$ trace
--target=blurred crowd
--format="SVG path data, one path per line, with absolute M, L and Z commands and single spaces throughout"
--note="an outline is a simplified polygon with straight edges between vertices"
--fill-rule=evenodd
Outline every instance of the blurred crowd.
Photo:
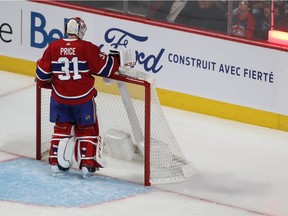
M 288 32 L 288 0 L 282 1 L 274 0 L 272 5 L 272 0 L 268 1 L 260 0 L 240 0 L 235 1 L 221 0 L 214 0 L 210 1 L 204 0 L 196 0 L 192 1 L 188 0 L 160 1 L 134 1 L 125 0 L 121 1 L 95 1 L 91 2 L 87 1 L 72 1 L 69 3 L 85 5 L 89 7 L 95 7 L 118 11 L 125 13 L 166 22 L 174 23 L 176 25 L 182 25 L 197 29 L 231 35 L 237 37 L 242 37 L 263 40 L 268 40 L 268 33 L 270 29 L 280 30 Z M 271 14 L 275 14 L 272 18 Z
M 272 24 L 271 13 L 272 1 L 259 1 L 253 0 L 229 1 L 233 10 L 229 11 L 228 1 L 215 1 L 199 0 L 195 1 L 179 0 L 174 1 L 165 1 L 157 2 L 155 1 L 151 3 L 148 17 L 175 23 L 176 24 L 181 24 L 195 28 L 203 29 L 213 31 L 220 32 L 239 37 L 252 38 L 266 40 L 268 39 L 268 31 L 272 28 L 276 30 L 288 31 L 288 11 L 287 7 L 288 5 L 286 1 L 273 1 L 274 11 L 274 19 Z M 230 16 L 230 23 L 229 20 L 229 14 Z

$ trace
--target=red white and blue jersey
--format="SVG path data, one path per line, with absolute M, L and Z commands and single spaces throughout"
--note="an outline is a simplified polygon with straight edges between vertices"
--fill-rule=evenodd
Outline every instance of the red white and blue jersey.
M 67 104 L 80 104 L 88 101 L 98 93 L 94 87 L 94 77 L 91 75 L 99 75 L 104 77 L 108 77 L 119 69 L 119 62 L 117 58 L 101 52 L 99 47 L 85 40 L 73 39 L 59 39 L 50 44 L 45 51 L 42 57 L 38 62 L 36 71 L 37 81 L 37 85 L 44 87 L 51 84 L 52 90 L 52 96 L 58 103 Z

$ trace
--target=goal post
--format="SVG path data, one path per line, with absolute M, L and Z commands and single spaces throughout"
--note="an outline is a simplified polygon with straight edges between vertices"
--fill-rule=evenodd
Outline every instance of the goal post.
M 178 144 L 168 124 L 160 104 L 153 79 L 146 73 L 130 69 L 121 68 L 118 73 L 108 78 L 95 76 L 95 86 L 98 92 L 95 98 L 96 103 L 100 134 L 103 140 L 104 146 L 104 153 L 119 160 L 123 160 L 128 159 L 132 164 L 134 160 L 139 160 L 143 161 L 144 173 L 144 185 L 148 186 L 152 184 L 169 183 L 182 181 L 190 179 L 194 175 L 195 171 L 193 165 L 184 157 Z M 36 159 L 40 160 L 48 156 L 50 144 L 50 139 L 53 132 L 53 124 L 49 122 L 49 107 L 51 90 L 43 88 L 36 87 Z

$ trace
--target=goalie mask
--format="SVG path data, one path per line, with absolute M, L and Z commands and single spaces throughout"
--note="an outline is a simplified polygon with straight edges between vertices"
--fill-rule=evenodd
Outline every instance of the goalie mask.
M 85 22 L 81 18 L 77 17 L 73 18 L 70 18 L 67 22 L 65 26 L 65 32 L 68 36 L 68 34 L 76 35 L 79 39 L 83 39 L 83 35 L 84 36 L 87 29 Z

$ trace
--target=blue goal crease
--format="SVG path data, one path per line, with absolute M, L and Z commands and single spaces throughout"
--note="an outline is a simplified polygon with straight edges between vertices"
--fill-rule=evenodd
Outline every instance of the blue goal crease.
M 94 175 L 88 179 L 83 179 L 79 170 L 71 170 L 68 175 L 54 177 L 51 175 L 50 166 L 46 163 L 27 158 L 17 158 L 19 159 L 2 162 L 0 164 L 0 200 L 47 206 L 58 207 L 81 207 L 122 199 L 151 191 L 153 189 L 121 180 L 99 175 Z

